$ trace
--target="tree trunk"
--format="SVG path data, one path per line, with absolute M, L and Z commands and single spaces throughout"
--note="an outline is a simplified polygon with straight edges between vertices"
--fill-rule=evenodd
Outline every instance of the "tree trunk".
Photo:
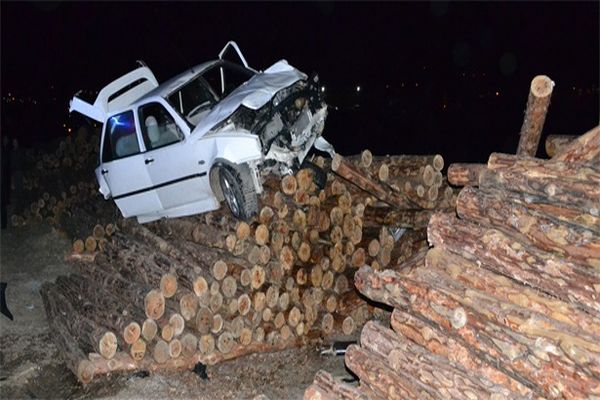
M 62 295 L 66 297 L 77 311 L 79 313 L 94 321 L 98 324 L 107 328 L 123 339 L 126 344 L 132 344 L 139 339 L 141 332 L 141 328 L 137 321 L 143 320 L 143 314 L 140 309 L 112 295 L 109 288 L 103 288 L 96 285 L 97 282 L 91 281 L 78 275 L 71 274 L 70 276 L 59 276 L 56 280 L 56 288 Z
M 448 168 L 448 182 L 455 186 L 479 186 L 479 177 L 482 171 L 488 167 L 484 164 L 474 163 L 452 163 Z
M 384 202 L 400 209 L 419 209 L 420 207 L 407 198 L 405 198 L 391 190 L 384 185 L 377 182 L 369 178 L 359 171 L 350 163 L 341 157 L 336 155 L 336 157 L 332 163 L 332 170 L 345 179 L 362 189 L 370 193 L 377 198 Z
M 410 341 L 403 335 L 386 328 L 374 322 L 368 322 L 363 329 L 360 340 L 362 348 L 375 354 L 387 361 L 387 365 L 397 372 L 402 372 L 418 380 L 427 388 L 427 392 L 432 394 L 434 398 L 449 397 L 455 399 L 472 399 L 473 393 L 478 398 L 490 398 L 493 393 L 501 394 L 506 398 L 516 399 L 522 397 L 505 387 L 495 384 L 478 374 L 472 374 L 459 363 L 453 363 L 446 358 L 430 352 L 421 346 Z
M 365 210 L 363 219 L 364 227 L 380 227 L 383 225 L 391 227 L 396 227 L 416 229 L 427 227 L 430 218 L 434 211 L 428 210 L 396 210 L 390 207 L 367 207 Z
M 546 318 L 526 309 L 502 302 L 474 290 L 467 290 L 459 284 L 433 271 L 422 268 L 414 279 L 404 277 L 393 271 L 374 272 L 368 267 L 364 267 L 356 273 L 355 282 L 358 289 L 369 298 L 397 307 L 404 307 L 411 315 L 419 315 L 436 323 L 487 362 L 495 364 L 527 386 L 532 387 L 549 397 L 586 398 L 588 393 L 600 393 L 600 382 L 592 375 L 597 373 L 598 345 L 568 332 L 563 332 L 564 324 L 559 329 Z
M 360 389 L 336 380 L 332 375 L 325 371 L 319 370 L 316 374 L 312 385 L 307 388 L 304 394 L 304 400 L 376 400 L 378 399 L 369 397 L 361 392 Z
M 550 163 L 545 164 L 539 168 L 528 160 L 525 164 L 531 164 L 526 168 L 524 164 L 518 167 L 499 170 L 486 170 L 481 173 L 479 185 L 480 189 L 494 189 L 515 191 L 546 198 L 550 202 L 561 204 L 573 208 L 578 208 L 587 213 L 597 215 L 600 208 L 600 186 L 598 182 L 598 172 L 590 168 L 581 168 L 580 176 L 565 176 L 566 172 L 559 169 L 549 168 Z
M 498 274 L 506 276 L 523 284 L 572 304 L 594 315 L 600 312 L 600 304 L 597 293 L 600 274 L 591 269 L 569 262 L 558 256 L 540 250 L 533 246 L 522 243 L 500 231 L 459 219 L 450 214 L 438 214 L 432 217 L 428 230 L 429 241 L 433 246 L 452 252 L 472 261 L 480 261 L 482 267 Z
M 546 154 L 552 158 L 558 153 L 563 152 L 564 148 L 579 137 L 576 135 L 549 135 L 546 137 L 545 146 Z
M 368 386 L 376 395 L 389 400 L 420 399 L 435 399 L 436 395 L 434 391 L 422 384 L 415 378 L 401 370 L 397 371 L 393 370 L 386 362 L 386 360 L 355 345 L 350 345 L 347 349 L 345 357 L 346 366 L 358 376 L 362 385 Z
M 568 163 L 575 163 L 586 164 L 598 169 L 600 168 L 600 126 L 597 126 L 579 137 L 559 151 L 551 160 Z
M 497 368 L 496 365 L 488 363 L 472 352 L 470 347 L 465 346 L 458 340 L 454 339 L 450 333 L 444 330 L 436 323 L 416 317 L 396 307 L 391 316 L 391 325 L 394 330 L 433 353 L 447 358 L 451 362 L 461 366 L 473 375 L 481 375 L 496 385 L 504 387 L 518 395 L 528 398 L 533 398 L 535 392 L 511 376 Z
M 548 77 L 543 75 L 539 75 L 532 80 L 524 119 L 520 134 L 520 139 L 517 151 L 517 155 L 524 156 L 535 156 L 538 146 L 554 86 L 554 82 Z
M 465 188 L 460 193 L 457 203 L 457 212 L 460 217 L 483 224 L 499 227 L 506 231 L 515 232 L 511 235 L 522 242 L 529 242 L 541 249 L 561 256 L 569 260 L 588 266 L 600 272 L 600 242 L 597 237 L 587 230 L 576 226 L 569 226 L 557 223 L 553 219 L 541 215 L 535 216 L 530 213 L 527 208 L 506 199 L 500 199 L 485 192 L 471 188 Z
M 107 359 L 112 358 L 116 353 L 118 344 L 116 335 L 105 327 L 77 312 L 70 300 L 60 292 L 58 288 L 47 286 L 44 292 L 45 300 L 51 310 L 55 310 L 65 316 L 65 322 L 70 333 L 76 340 L 83 350 L 92 350 L 100 354 Z
M 79 381 L 85 384 L 89 383 L 93 380 L 95 373 L 95 366 L 88 360 L 86 355 L 78 344 L 77 337 L 68 330 L 70 316 L 63 313 L 64 311 L 56 300 L 56 296 L 51 288 L 50 284 L 45 283 L 42 287 L 40 291 L 49 323 L 52 333 L 52 338 L 65 362 L 68 369 L 72 371 Z

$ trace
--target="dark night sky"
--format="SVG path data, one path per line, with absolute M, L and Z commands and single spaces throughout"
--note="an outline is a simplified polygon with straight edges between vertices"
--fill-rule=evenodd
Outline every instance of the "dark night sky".
M 1 3 L 1 90 L 3 99 L 10 94 L 37 99 L 39 120 L 55 122 L 59 128 L 67 118 L 68 98 L 79 89 L 96 90 L 135 66 L 135 60 L 142 59 L 152 68 L 160 82 L 192 65 L 215 57 L 227 40 L 236 40 L 251 65 L 262 70 L 281 57 L 305 72 L 318 71 L 327 89 L 329 103 L 341 109 L 332 111 L 324 133 L 344 152 L 356 152 L 367 146 L 376 152 L 414 153 L 441 152 L 450 160 L 475 161 L 494 151 L 515 151 L 530 80 L 537 74 L 547 74 L 557 83 L 544 133 L 581 133 L 599 122 L 599 3 L 515 3 L 217 3 Z M 2 102 L 3 131 L 13 129 L 22 113 Z M 35 126 L 19 134 L 37 139 L 63 134 Z M 357 83 L 361 85 L 361 93 L 352 92 Z M 364 143 L 364 134 L 369 134 L 369 141 Z

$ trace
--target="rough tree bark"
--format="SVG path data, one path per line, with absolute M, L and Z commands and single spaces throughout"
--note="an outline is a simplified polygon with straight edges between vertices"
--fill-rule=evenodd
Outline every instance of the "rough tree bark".
M 539 75 L 532 80 L 524 119 L 520 134 L 520 138 L 517 150 L 517 155 L 524 156 L 535 156 L 538 146 L 554 86 L 554 82 L 548 77 L 543 75 Z

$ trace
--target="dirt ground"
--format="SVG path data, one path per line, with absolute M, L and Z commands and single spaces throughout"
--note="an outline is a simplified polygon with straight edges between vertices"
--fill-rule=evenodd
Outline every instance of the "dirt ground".
M 325 369 L 338 377 L 351 380 L 351 376 L 345 369 L 342 357 L 321 356 L 315 348 L 294 349 L 272 354 L 256 354 L 207 368 L 208 380 L 191 371 L 155 374 L 147 376 L 143 373 L 102 377 L 83 388 L 64 364 L 51 338 L 39 290 L 43 281 L 54 280 L 58 275 L 70 273 L 70 265 L 64 261 L 64 255 L 70 248 L 70 241 L 51 227 L 41 224 L 4 230 L 0 233 L 0 280 L 8 283 L 6 294 L 7 304 L 14 317 L 14 322 L 0 314 L 0 399 L 22 398 L 125 399 L 176 399 L 183 398 L 206 399 L 251 399 L 261 394 L 270 399 L 301 399 L 305 389 L 312 381 L 317 370 Z

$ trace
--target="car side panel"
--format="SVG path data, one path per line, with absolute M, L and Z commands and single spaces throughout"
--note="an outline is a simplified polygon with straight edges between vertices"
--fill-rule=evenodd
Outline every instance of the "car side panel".
M 209 157 L 210 153 L 197 144 L 183 141 L 144 153 L 149 175 L 155 187 L 163 209 L 168 209 L 207 198 L 212 196 L 210 188 L 208 175 L 210 163 Z
M 127 217 L 154 212 L 161 209 L 161 204 L 145 166 L 143 154 L 139 154 L 103 163 L 100 169 L 106 171 L 103 175 L 107 184 L 110 189 L 111 195 L 124 216 Z

